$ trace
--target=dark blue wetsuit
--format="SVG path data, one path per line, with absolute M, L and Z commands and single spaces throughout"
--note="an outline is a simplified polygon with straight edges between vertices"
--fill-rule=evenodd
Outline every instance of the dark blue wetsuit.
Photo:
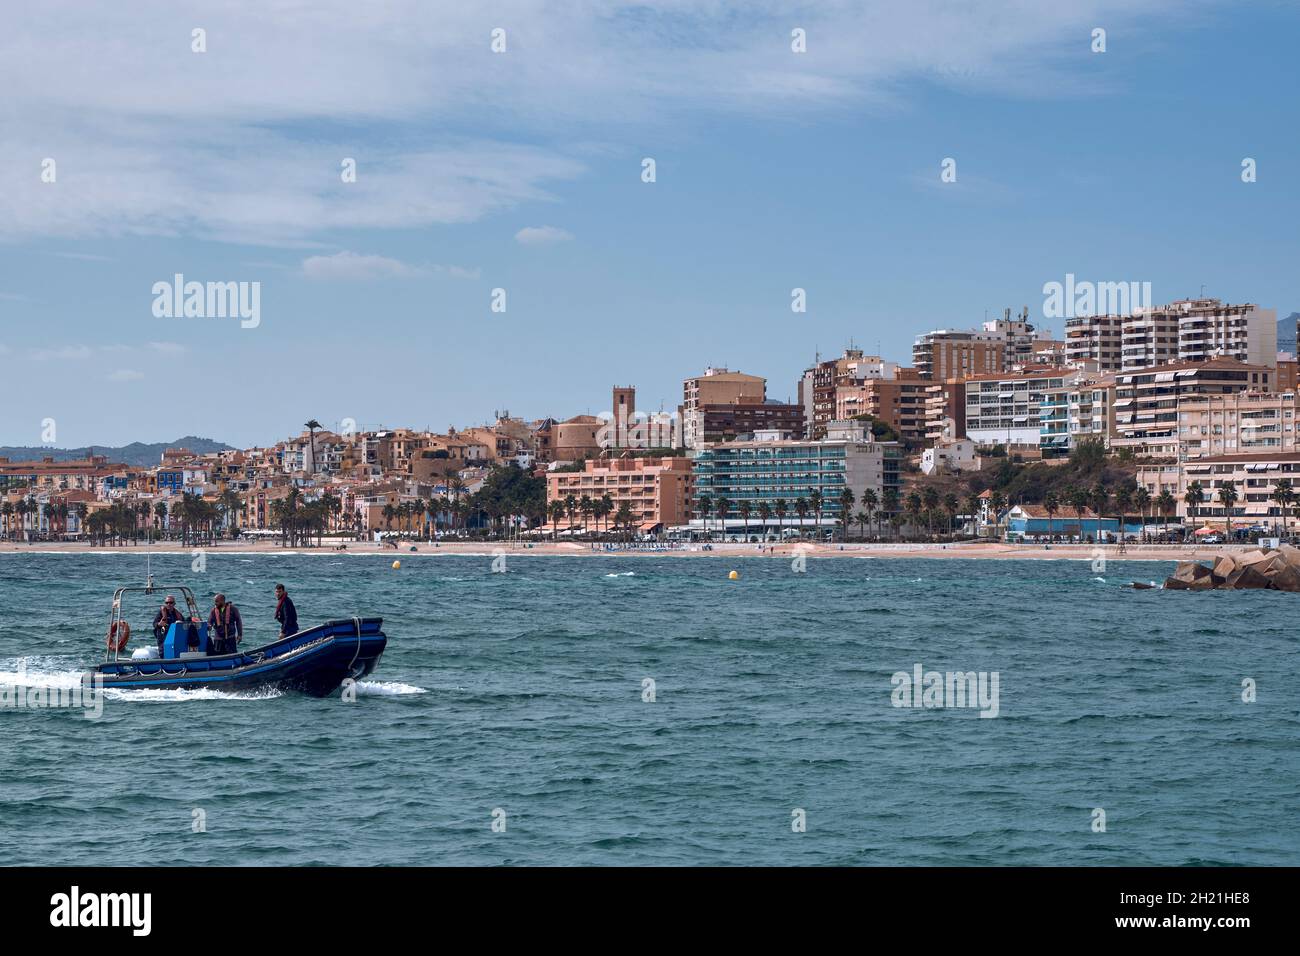
M 292 601 L 287 594 L 279 601 L 275 615 L 275 620 L 280 623 L 282 636 L 290 636 L 298 632 L 296 609 Z

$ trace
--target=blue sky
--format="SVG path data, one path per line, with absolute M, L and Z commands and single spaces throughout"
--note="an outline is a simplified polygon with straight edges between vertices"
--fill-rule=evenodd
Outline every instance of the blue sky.
M 275 442 L 309 419 L 438 428 L 483 423 L 498 409 L 531 418 L 606 411 L 611 384 L 636 384 L 640 408 L 676 407 L 683 379 L 713 363 L 767 376 L 772 397 L 787 397 L 816 350 L 833 355 L 850 342 L 906 362 L 914 335 L 934 327 L 970 326 L 1008 306 L 1041 315 L 1043 283 L 1065 278 L 1151 281 L 1156 302 L 1199 293 L 1300 311 L 1300 157 L 1294 60 L 1300 13 L 1295 4 L 1085 3 L 987 3 L 965 13 L 937 0 L 913 4 L 569 3 L 561 14 L 530 3 L 386 5 L 383 11 L 230 2 L 219 15 L 164 2 L 85 14 L 59 2 L 16 14 L 16 29 L 0 42 L 0 149 L 0 365 L 5 385 L 0 444 L 39 444 L 42 419 L 55 418 L 60 446 L 166 440 L 191 432 L 242 445 Z M 261 282 L 261 326 L 242 330 L 234 319 L 155 318 L 151 287 L 178 272 L 193 280 Z M 790 52 L 790 28 L 807 29 L 808 53 Z M 341 158 L 357 158 L 357 183 L 340 182 Z M 791 288 L 807 289 L 808 312 L 790 312 Z M 207 29 L 207 53 L 190 51 L 192 27 Z M 1105 54 L 1089 51 L 1092 27 L 1107 29 Z M 42 158 L 56 158 L 57 182 L 39 182 Z M 957 183 L 939 182 L 944 157 L 957 160 Z M 1258 182 L 1241 183 L 1242 158 L 1257 160 Z M 489 51 L 493 27 L 506 28 L 507 52 Z M 657 182 L 641 183 L 641 159 L 656 159 Z M 488 308 L 495 287 L 508 294 L 504 315 Z M 525 229 L 543 230 L 549 241 L 520 242 Z

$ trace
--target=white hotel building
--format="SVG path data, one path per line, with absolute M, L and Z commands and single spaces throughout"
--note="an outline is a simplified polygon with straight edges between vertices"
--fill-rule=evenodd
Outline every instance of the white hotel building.
M 1070 446 L 1069 410 L 1070 396 L 1081 373 L 1075 370 L 1052 367 L 997 374 L 976 376 L 965 381 L 965 435 L 980 445 L 1004 445 L 1011 449 L 1036 449 L 1046 457 L 1067 454 Z

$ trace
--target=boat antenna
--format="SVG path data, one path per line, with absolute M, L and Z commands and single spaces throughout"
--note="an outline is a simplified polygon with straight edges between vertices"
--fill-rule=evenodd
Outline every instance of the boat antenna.
M 154 582 L 151 570 L 151 553 L 147 553 L 146 557 L 147 561 L 146 582 L 146 592 L 152 592 L 154 588 Z

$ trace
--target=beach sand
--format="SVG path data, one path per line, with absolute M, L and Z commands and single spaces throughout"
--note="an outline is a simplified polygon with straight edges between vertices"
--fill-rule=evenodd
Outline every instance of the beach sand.
M 539 541 L 528 546 L 512 542 L 402 542 L 397 549 L 370 542 L 348 541 L 347 554 L 384 555 L 396 558 L 447 555 L 491 555 L 500 552 L 521 555 L 554 555 L 597 558 L 613 556 L 702 557 L 772 557 L 789 559 L 800 553 L 813 558 L 907 558 L 1093 560 L 1099 551 L 1109 560 L 1212 560 L 1222 554 L 1253 550 L 1253 546 L 1129 545 L 1122 555 L 1114 544 L 1099 547 L 1087 544 L 1017 545 L 994 542 L 946 544 L 886 543 L 809 544 L 789 543 L 766 545 L 715 542 L 708 551 L 698 544 L 671 551 L 628 550 L 593 551 L 588 543 Z M 95 552 L 148 553 L 187 553 L 200 548 L 174 542 L 98 547 L 82 542 L 17 543 L 0 541 L 0 553 L 46 554 Z M 286 550 L 276 541 L 222 541 L 203 550 L 237 554 L 282 553 Z M 323 547 L 298 547 L 292 553 L 330 555 L 339 553 L 327 540 Z

